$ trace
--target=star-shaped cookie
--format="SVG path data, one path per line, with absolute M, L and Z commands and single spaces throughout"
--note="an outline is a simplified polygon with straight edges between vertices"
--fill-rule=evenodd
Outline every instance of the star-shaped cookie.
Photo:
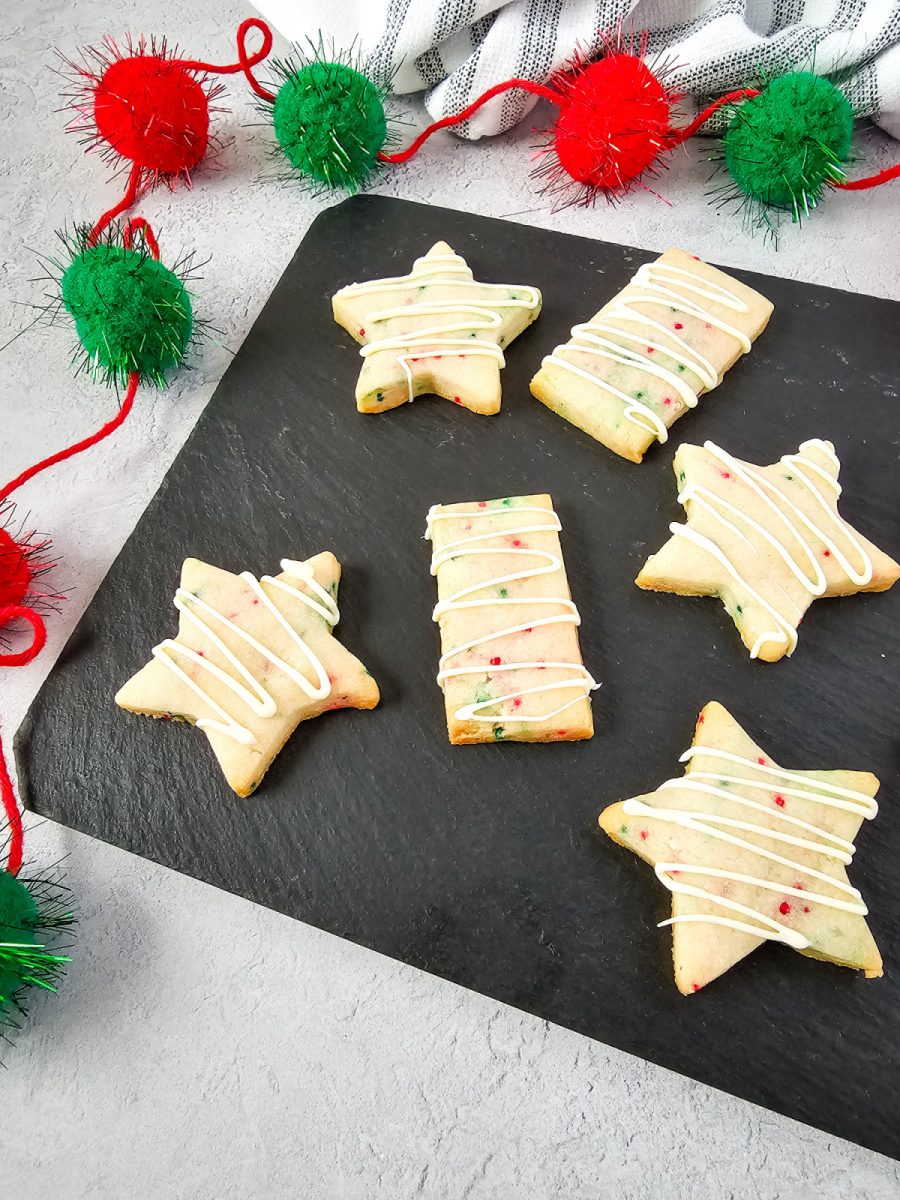
M 345 286 L 333 298 L 334 319 L 362 345 L 363 364 L 355 393 L 359 412 L 372 413 L 387 411 L 426 393 L 439 395 L 480 414 L 497 414 L 501 403 L 500 369 L 505 365 L 504 348 L 537 318 L 541 309 L 541 291 L 526 285 L 489 284 L 475 281 L 466 261 L 442 241 L 416 260 L 409 274 Z
M 860 970 L 869 978 L 882 975 L 882 960 L 865 919 L 868 910 L 858 890 L 850 885 L 845 869 L 854 854 L 853 840 L 863 820 L 876 816 L 879 781 L 870 772 L 786 770 L 777 766 L 719 703 L 709 702 L 699 714 L 692 747 L 680 759 L 688 762 L 684 778 L 668 780 L 653 792 L 611 805 L 600 815 L 599 824 L 610 837 L 652 865 L 660 882 L 672 893 L 672 917 L 660 925 L 672 924 L 675 982 L 683 995 L 698 991 L 768 939 L 788 945 L 805 955 Z
M 694 596 L 720 596 L 752 657 L 773 662 L 793 653 L 797 643 L 797 628 L 808 606 L 818 597 L 888 590 L 900 576 L 900 565 L 854 530 L 838 513 L 840 463 L 830 442 L 814 439 L 803 443 L 796 454 L 784 454 L 778 463 L 762 467 L 743 462 L 708 440 L 703 447 L 682 444 L 672 461 L 679 487 L 678 501 L 686 507 L 687 524 L 671 523 L 671 539 L 647 561 L 635 581 L 640 588 Z
M 174 603 L 179 612 L 179 629 L 175 639 L 167 639 L 153 649 L 151 661 L 122 687 L 114 699 L 120 707 L 140 714 L 195 723 L 207 736 L 229 784 L 240 797 L 251 794 L 297 725 L 328 710 L 350 707 L 368 709 L 379 703 L 379 688 L 362 663 L 338 643 L 331 632 L 340 618 L 336 602 L 341 566 L 329 551 L 302 562 L 282 559 L 280 574 L 257 579 L 247 571 L 239 576 L 192 558 L 185 560 Z

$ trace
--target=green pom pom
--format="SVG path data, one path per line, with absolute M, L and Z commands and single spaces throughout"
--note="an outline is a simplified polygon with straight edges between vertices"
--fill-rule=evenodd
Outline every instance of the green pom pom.
M 149 255 L 145 247 L 136 239 L 137 248 L 126 249 L 117 233 L 93 246 L 87 244 L 87 235 L 82 231 L 71 248 L 73 258 L 62 274 L 60 285 L 62 302 L 74 320 L 79 341 L 85 353 L 87 369 L 107 382 L 125 386 L 130 372 L 138 372 L 141 382 L 164 386 L 165 372 L 181 364 L 194 328 L 191 301 L 181 277 Z
M 38 934 L 38 930 L 62 928 L 72 924 L 74 919 L 68 907 L 66 891 L 55 881 L 33 881 L 34 891 L 8 872 L 0 870 L 0 1025 L 16 1025 L 15 1016 L 23 1012 L 23 995 L 32 987 L 53 991 L 69 957 L 48 952 Z
M 291 165 L 317 184 L 354 191 L 363 186 L 376 166 L 378 153 L 384 146 L 388 137 L 383 91 L 351 64 L 344 62 L 326 62 L 316 59 L 299 65 L 276 64 L 284 80 L 277 93 L 273 115 L 275 134 L 284 153 Z
M 791 210 L 796 220 L 818 202 L 826 186 L 845 179 L 841 164 L 847 160 L 852 138 L 854 115 L 848 99 L 829 80 L 809 72 L 792 72 L 770 81 L 757 96 L 740 103 L 724 137 L 724 160 L 728 171 L 742 193 L 763 205 Z

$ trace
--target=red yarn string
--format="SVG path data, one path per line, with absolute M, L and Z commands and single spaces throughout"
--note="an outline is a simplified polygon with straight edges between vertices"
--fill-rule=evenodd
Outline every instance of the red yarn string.
M 1 741 L 0 744 L 0 801 L 9 824 L 10 836 L 6 870 L 14 876 L 18 874 L 22 864 L 23 854 L 23 830 L 21 816 L 9 773 L 6 764 Z
M 881 171 L 874 175 L 840 183 L 833 184 L 835 188 L 849 191 L 869 189 L 880 185 L 900 176 L 900 162 Z
M 566 103 L 566 98 L 554 90 L 530 80 L 521 78 L 514 78 L 497 84 L 490 88 L 458 114 L 443 118 L 426 127 L 406 149 L 393 153 L 378 153 L 378 160 L 398 164 L 409 160 L 432 134 L 442 129 L 454 126 L 467 119 L 492 98 L 507 91 L 517 88 L 561 106 Z
M 0 629 L 14 620 L 24 620 L 30 624 L 33 633 L 32 644 L 22 652 L 0 654 L 0 665 L 13 667 L 27 665 L 40 653 L 46 643 L 46 629 L 43 619 L 35 609 L 17 605 L 0 606 Z
M 158 262 L 160 253 L 158 243 L 151 226 L 145 218 L 139 216 L 129 220 L 123 229 L 123 243 L 126 249 L 132 249 L 134 232 L 139 229 L 143 231 L 146 244 L 153 258 Z
M 126 190 L 122 198 L 115 206 L 104 213 L 95 224 L 91 230 L 88 239 L 88 246 L 95 245 L 101 232 L 118 216 L 132 205 L 137 198 L 142 174 L 142 169 L 139 164 L 134 163 L 129 174 Z
M 243 21 L 238 28 L 236 37 L 237 45 L 238 63 L 223 65 L 216 65 L 197 60 L 177 60 L 184 69 L 200 70 L 218 74 L 232 74 L 243 72 L 252 90 L 263 99 L 272 102 L 276 99 L 275 95 L 260 85 L 252 74 L 252 69 L 267 57 L 273 47 L 273 35 L 268 25 L 262 20 L 255 18 L 248 18 Z M 252 55 L 248 55 L 246 47 L 246 35 L 252 28 L 262 33 L 263 41 L 259 49 Z
M 752 99 L 760 95 L 759 89 L 749 88 L 732 91 L 718 98 L 703 110 L 686 126 L 679 130 L 673 130 L 669 145 L 673 148 L 682 143 L 690 137 L 722 106 L 745 99 Z
M 10 839 L 6 869 L 13 875 L 17 874 L 21 866 L 23 857 L 23 830 L 21 816 L 3 752 L 2 741 L 0 741 L 0 802 L 10 827 Z M 17 653 L 0 655 L 0 665 L 15 667 L 29 663 L 40 653 L 46 642 L 46 628 L 40 615 L 33 609 L 17 605 L 0 606 L 0 628 L 15 619 L 24 619 L 31 625 L 33 632 L 32 644 L 25 650 Z
M 64 461 L 97 444 L 118 429 L 124 422 L 132 408 L 139 381 L 138 372 L 130 372 L 128 379 L 128 385 L 119 412 L 92 435 L 40 461 L 27 469 L 0 489 L 0 503 L 14 491 L 42 471 L 60 462 Z

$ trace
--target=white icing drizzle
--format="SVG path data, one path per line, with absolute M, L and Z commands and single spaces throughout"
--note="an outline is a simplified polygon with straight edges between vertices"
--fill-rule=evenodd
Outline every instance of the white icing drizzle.
M 196 722 L 197 728 L 214 730 L 243 744 L 253 745 L 257 742 L 252 732 L 212 698 L 207 690 L 186 672 L 172 656 L 179 656 L 198 666 L 225 686 L 257 717 L 270 718 L 277 714 L 277 705 L 271 694 L 211 627 L 211 621 L 225 627 L 293 681 L 310 699 L 321 700 L 330 694 L 331 686 L 327 672 L 318 657 L 285 617 L 263 585 L 286 593 L 311 609 L 333 628 L 339 622 L 339 611 L 333 597 L 315 580 L 312 569 L 306 563 L 285 559 L 281 561 L 282 571 L 289 576 L 302 581 L 313 594 L 308 594 L 283 580 L 265 575 L 259 581 L 249 572 L 243 572 L 240 577 L 288 635 L 312 668 L 316 682 L 311 682 L 305 674 L 276 654 L 267 646 L 198 596 L 179 586 L 173 604 L 188 622 L 200 630 L 225 659 L 231 669 L 223 669 L 203 655 L 173 639 L 167 639 L 152 649 L 152 654 L 206 704 L 218 717 L 201 717 Z
M 410 274 L 367 283 L 353 284 L 341 289 L 336 295 L 349 297 L 368 293 L 391 292 L 420 286 L 423 279 L 443 287 L 469 289 L 471 294 L 461 300 L 434 301 L 390 307 L 370 313 L 366 322 L 370 326 L 396 318 L 426 314 L 445 315 L 451 318 L 458 314 L 469 314 L 471 319 L 441 321 L 414 332 L 371 339 L 359 352 L 364 359 L 386 350 L 410 351 L 396 355 L 406 378 L 409 402 L 414 399 L 414 383 L 409 361 L 428 358 L 478 356 L 495 358 L 501 367 L 505 364 L 503 352 L 497 341 L 487 338 L 457 337 L 451 336 L 465 330 L 489 330 L 496 334 L 503 321 L 498 309 L 513 308 L 536 309 L 540 302 L 540 291 L 527 285 L 490 284 L 475 281 L 466 261 L 454 253 L 441 253 L 417 259 Z M 526 294 L 526 300 L 499 299 L 495 301 L 478 303 L 479 294 L 483 289 L 520 291 Z
M 480 675 L 491 670 L 489 666 L 448 666 L 449 662 L 468 651 L 537 627 L 558 624 L 580 625 L 580 615 L 569 597 L 504 597 L 495 595 L 473 599 L 473 594 L 563 570 L 563 559 L 555 553 L 529 548 L 483 545 L 494 540 L 541 532 L 559 532 L 562 527 L 554 510 L 528 505 L 442 512 L 439 504 L 429 510 L 425 538 L 431 539 L 435 521 L 483 519 L 538 512 L 549 523 L 517 524 L 482 534 L 473 534 L 453 540 L 432 554 L 431 574 L 435 576 L 443 563 L 459 557 L 504 556 L 530 558 L 536 565 L 486 579 L 460 589 L 438 603 L 432 614 L 436 622 L 446 613 L 467 609 L 524 606 L 548 606 L 562 610 L 551 615 L 523 621 L 450 648 L 440 657 L 437 681 L 441 687 L 447 679 L 467 675 Z M 510 691 L 500 696 L 462 706 L 454 712 L 457 720 L 496 723 L 499 718 L 480 711 L 537 693 L 575 690 L 580 694 L 548 712 L 516 714 L 505 719 L 521 723 L 537 723 L 554 718 L 582 700 L 599 686 L 581 663 L 524 661 L 504 662 L 494 670 L 503 672 L 545 668 L 565 670 L 572 673 L 570 677 L 556 682 Z
M 868 911 L 857 889 L 815 867 L 806 865 L 740 836 L 738 831 L 749 832 L 780 847 L 794 846 L 849 865 L 856 846 L 821 827 L 735 793 L 727 784 L 773 792 L 849 812 L 869 820 L 877 814 L 877 804 L 869 795 L 751 760 L 717 748 L 694 745 L 679 758 L 683 763 L 697 756 L 718 758 L 759 773 L 756 778 L 694 770 L 682 779 L 668 780 L 659 789 L 680 789 L 709 794 L 747 809 L 761 811 L 783 823 L 780 831 L 755 822 L 703 811 L 657 808 L 637 799 L 626 800 L 622 806 L 625 813 L 676 825 L 709 836 L 791 869 L 791 873 L 824 883 L 851 899 L 847 899 L 738 872 L 684 862 L 657 862 L 654 869 L 661 883 L 672 893 L 690 895 L 737 914 L 740 918 L 716 914 L 685 914 L 660 922 L 660 926 L 694 922 L 725 926 L 762 939 L 782 942 L 799 950 L 809 947 L 811 940 L 769 914 L 682 880 L 683 875 L 734 881 L 803 900 L 806 905 L 818 904 L 865 917 Z M 785 831 L 784 826 L 803 830 L 809 838 Z M 802 786 L 780 787 L 781 779 Z
M 679 396 L 686 407 L 693 408 L 698 404 L 698 395 L 679 374 L 651 360 L 649 352 L 665 354 L 699 377 L 704 390 L 712 390 L 721 380 L 714 365 L 673 330 L 644 314 L 632 310 L 636 305 L 665 303 L 668 307 L 713 325 L 736 339 L 745 353 L 751 348 L 751 341 L 743 332 L 717 317 L 702 305 L 682 294 L 688 292 L 740 313 L 749 312 L 749 306 L 724 287 L 684 269 L 660 262 L 642 265 L 628 286 L 643 289 L 619 294 L 593 321 L 573 326 L 569 343 L 559 346 L 543 360 L 542 366 L 557 365 L 623 400 L 625 418 L 651 433 L 663 444 L 668 438 L 667 425 L 650 406 L 564 357 L 568 353 L 593 356 L 640 370 L 667 383 Z M 666 344 L 622 329 L 615 321 L 642 325 L 665 335 Z M 634 351 L 613 339 L 632 342 L 644 348 L 643 352 Z
M 803 442 L 797 454 L 781 456 L 780 461 L 813 498 L 828 521 L 818 525 L 773 481 L 757 468 L 736 459 L 709 440 L 703 447 L 762 501 L 775 529 L 788 535 L 785 542 L 742 509 L 709 488 L 691 482 L 678 495 L 679 503 L 693 502 L 758 554 L 740 526 L 748 527 L 772 547 L 802 587 L 814 597 L 825 593 L 827 582 L 815 550 L 824 544 L 834 561 L 857 586 L 864 586 L 872 580 L 873 562 L 853 530 L 829 504 L 819 483 L 827 485 L 835 497 L 842 491 L 835 476 L 841 466 L 830 445 L 818 438 Z M 751 658 L 758 658 L 761 648 L 769 643 L 786 644 L 788 656 L 797 646 L 797 625 L 804 612 L 772 578 L 791 613 L 787 613 L 762 596 L 739 572 L 735 565 L 717 542 L 687 525 L 675 522 L 668 527 L 674 535 L 685 538 L 712 555 L 725 569 L 774 620 L 776 628 L 762 632 L 751 649 Z M 834 477 L 806 455 L 810 451 L 820 451 L 834 464 Z M 837 539 L 844 538 L 843 549 Z M 850 560 L 856 558 L 858 567 Z

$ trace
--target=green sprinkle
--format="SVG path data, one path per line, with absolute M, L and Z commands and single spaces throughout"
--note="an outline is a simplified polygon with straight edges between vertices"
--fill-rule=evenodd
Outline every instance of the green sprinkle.
M 383 401 L 384 397 L 383 391 L 378 391 L 376 394 L 376 401 L 379 402 Z
M 736 607 L 736 612 L 739 616 L 743 613 L 743 608 L 739 603 Z
M 785 477 L 788 481 L 792 481 L 794 477 L 790 474 L 786 474 Z
M 504 727 L 501 725 L 497 725 L 493 727 L 493 736 L 495 740 L 502 740 L 504 736 Z
M 678 477 L 679 478 L 679 482 L 684 482 L 686 477 L 686 476 L 684 471 L 680 471 Z
M 678 364 L 677 368 L 679 372 L 683 372 L 685 369 L 685 365 L 683 364 Z
M 502 598 L 508 598 L 508 588 L 504 587 L 498 588 L 498 595 Z
M 624 835 L 628 835 L 628 827 L 626 824 L 622 824 L 619 829 L 620 834 Z
M 508 507 L 512 505 L 512 499 L 509 497 L 502 499 L 501 504 Z
M 641 400 L 644 396 L 644 392 L 640 390 L 634 393 L 635 398 Z

